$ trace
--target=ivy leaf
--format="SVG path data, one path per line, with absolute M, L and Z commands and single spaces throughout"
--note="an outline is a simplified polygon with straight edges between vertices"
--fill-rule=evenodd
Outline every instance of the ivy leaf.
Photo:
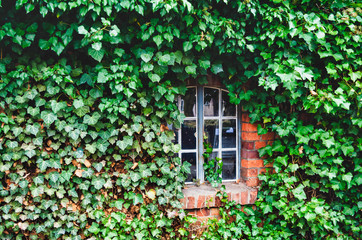
M 100 140 L 98 140 L 97 143 L 97 147 L 100 152 L 104 153 L 107 151 L 109 144 L 110 146 L 109 142 Z
M 138 182 L 141 178 L 140 174 L 135 172 L 130 172 L 130 177 L 133 182 Z
M 51 112 L 45 111 L 44 110 L 41 114 L 41 118 L 42 118 L 45 124 L 50 125 L 56 120 L 57 120 L 57 116 Z
M 84 116 L 84 122 L 85 124 L 94 125 L 97 123 L 101 116 L 98 112 L 94 112 L 92 116 L 88 115 L 88 114 Z
M 27 113 L 31 115 L 31 116 L 35 116 L 40 113 L 40 109 L 38 107 L 34 107 L 34 108 L 30 106 L 29 106 L 27 110 Z
M 34 135 L 35 137 L 39 131 L 40 125 L 36 123 L 37 124 L 32 125 L 28 124 L 30 125 L 27 125 L 25 130 L 30 133 Z
M 153 53 L 147 52 L 149 53 L 145 53 L 141 54 L 141 59 L 145 62 L 147 63 L 152 59 Z
M 191 42 L 187 41 L 186 40 L 183 44 L 183 48 L 184 52 L 186 52 L 192 49 L 193 46 Z
M 73 101 L 73 105 L 75 108 L 76 109 L 80 108 L 84 106 L 83 100 L 81 99 L 76 99 Z
M 142 205 L 143 201 L 143 196 L 142 195 L 138 193 L 138 194 L 135 195 L 133 204 L 136 205 L 139 203 L 141 203 Z
M 101 62 L 104 56 L 105 52 L 105 50 L 104 49 L 96 50 L 92 48 L 89 48 L 88 50 L 88 54 L 94 59 L 99 62 Z
M 102 178 L 93 178 L 91 184 L 98 190 L 100 190 L 104 185 L 106 183 L 104 179 Z

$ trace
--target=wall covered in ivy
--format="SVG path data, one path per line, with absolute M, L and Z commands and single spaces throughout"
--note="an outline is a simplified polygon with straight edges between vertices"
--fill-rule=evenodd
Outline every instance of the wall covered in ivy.
M 61 1 L 57 0 L 5 0 L 0 11 L 0 239 L 161 239 L 188 238 L 188 217 L 177 211 L 181 208 L 182 188 L 190 167 L 174 157 L 180 146 L 173 143 L 174 135 L 168 124 L 179 127 L 185 117 L 177 110 L 176 99 L 186 91 L 185 79 L 197 79 L 201 84 L 207 82 L 207 75 L 218 75 L 229 91 L 230 101 L 243 107 L 249 114 L 251 121 L 259 124 L 258 133 L 275 132 L 279 137 L 273 144 L 259 150 L 268 162 L 274 162 L 275 171 L 260 177 L 262 183 L 255 209 L 247 208 L 242 212 L 238 206 L 227 202 L 220 221 L 214 220 L 199 239 L 361 239 L 362 130 L 362 71 L 362 5 L 356 0 L 321 1 L 303 0 L 190 1 L 126 0 Z

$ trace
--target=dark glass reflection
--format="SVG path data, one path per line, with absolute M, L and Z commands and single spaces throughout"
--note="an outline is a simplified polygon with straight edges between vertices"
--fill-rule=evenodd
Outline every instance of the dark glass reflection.
M 208 88 L 204 88 L 204 116 L 218 116 L 219 114 L 219 90 L 215 89 Z
M 219 121 L 217 120 L 205 120 L 204 125 L 204 131 L 207 138 L 207 142 L 210 143 L 213 148 L 218 148 L 219 144 Z
M 236 120 L 234 119 L 230 120 L 223 120 L 222 123 L 222 147 L 225 148 L 232 148 L 236 147 Z
M 196 121 L 194 120 L 185 120 L 181 128 L 181 148 L 184 149 L 196 149 Z
M 236 116 L 236 107 L 235 105 L 230 103 L 229 101 L 229 97 L 227 92 L 223 91 L 222 92 L 222 104 L 223 116 Z
M 224 151 L 226 152 L 222 152 L 223 170 L 222 168 L 222 179 L 225 180 L 229 180 L 236 179 L 236 152 L 234 151 Z
M 196 153 L 182 153 L 182 155 L 181 157 L 183 162 L 185 161 L 191 163 L 190 170 L 191 170 L 191 174 L 188 175 L 186 182 L 192 182 L 194 178 L 195 179 L 197 178 L 196 175 Z
M 181 107 L 180 105 L 181 110 L 185 115 L 187 117 L 195 117 L 196 115 L 196 88 L 188 88 L 185 97 L 184 95 L 181 101 Z

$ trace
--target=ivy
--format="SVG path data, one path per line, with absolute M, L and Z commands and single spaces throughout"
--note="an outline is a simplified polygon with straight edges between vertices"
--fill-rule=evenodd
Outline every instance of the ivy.
M 188 164 L 173 156 L 181 147 L 173 143 L 174 134 L 167 126 L 180 127 L 184 117 L 177 109 L 177 96 L 186 93 L 186 79 L 195 78 L 202 84 L 207 82 L 207 76 L 214 75 L 221 79 L 229 92 L 230 102 L 242 105 L 252 120 L 260 125 L 258 133 L 275 132 L 280 136 L 273 144 L 259 150 L 268 162 L 274 162 L 274 170 L 259 177 L 262 181 L 255 210 L 247 206 L 240 212 L 240 207 L 226 201 L 221 211 L 221 220 L 211 220 L 208 230 L 195 237 L 211 239 L 313 239 L 361 239 L 361 134 L 362 85 L 361 80 L 361 4 L 354 0 L 323 1 L 258 1 L 172 1 L 99 1 L 14 1 L 0 1 L 0 163 L 0 237 L 6 239 L 81 239 L 85 238 L 108 239 L 132 239 L 189 238 L 192 234 L 189 230 L 194 219 L 181 213 L 169 214 L 179 211 L 182 186 L 190 170 Z

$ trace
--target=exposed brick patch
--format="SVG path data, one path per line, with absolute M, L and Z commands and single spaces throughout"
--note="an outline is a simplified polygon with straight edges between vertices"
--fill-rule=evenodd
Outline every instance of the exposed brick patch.
M 249 119 L 248 113 L 242 113 L 242 122 L 246 122 L 249 123 L 250 121 L 250 117 Z
M 256 189 L 255 191 L 251 191 L 249 192 L 250 196 L 249 201 L 250 204 L 254 204 L 257 198 L 257 193 L 258 193 Z
M 262 140 L 274 140 L 275 138 L 275 134 L 271 132 L 269 133 L 263 134 L 262 136 Z
M 241 192 L 240 195 L 241 195 L 240 198 L 240 204 L 244 205 L 249 203 L 248 196 L 249 192 Z
M 221 199 L 219 197 L 215 197 L 215 205 L 216 207 L 220 207 L 222 204 Z
M 195 208 L 195 197 L 191 196 L 187 198 L 187 207 L 188 209 L 192 209 Z
M 260 159 L 256 160 L 250 160 L 242 159 L 241 162 L 241 167 L 244 168 L 259 168 L 264 167 L 264 160 Z
M 254 150 L 255 144 L 254 142 L 242 142 L 241 146 L 242 144 L 242 149 L 253 150 Z
M 219 197 L 216 196 L 218 190 L 206 184 L 199 187 L 193 186 L 187 186 L 183 191 L 185 197 L 184 200 L 179 200 L 183 203 L 183 208 L 188 209 L 200 209 L 204 208 L 221 207 L 222 203 Z M 243 181 L 239 183 L 225 183 L 226 188 L 226 192 L 229 200 L 234 200 L 238 204 L 247 204 L 247 198 L 249 190 L 250 192 L 254 188 L 249 188 Z M 257 169 L 253 169 L 253 171 L 257 171 Z
M 257 150 L 244 150 L 244 148 L 241 152 L 241 157 L 244 159 L 252 159 L 259 158 L 259 154 Z
M 200 217 L 206 216 L 210 216 L 210 209 L 206 208 L 200 208 L 202 209 L 198 209 L 196 212 L 196 215 Z
M 257 124 L 243 123 L 242 126 L 242 131 L 257 132 Z
M 253 177 L 257 177 L 258 175 L 258 169 L 256 168 L 251 169 L 249 168 L 243 168 L 242 167 L 241 172 L 242 177 L 246 178 Z
M 252 178 L 250 178 L 245 180 L 246 185 L 252 187 L 258 186 L 259 182 L 259 179 L 256 177 Z
M 260 136 L 255 132 L 242 132 L 242 141 L 255 141 L 260 140 Z
M 205 203 L 206 196 L 201 195 L 198 197 L 197 204 L 197 208 L 201 208 L 205 207 L 205 205 L 206 201 Z
M 210 215 L 215 216 L 219 216 L 220 213 L 219 208 L 211 208 L 210 211 L 211 209 L 210 214 Z
M 259 142 L 255 142 L 255 149 L 259 149 L 266 146 L 267 144 L 267 142 L 257 141 Z

